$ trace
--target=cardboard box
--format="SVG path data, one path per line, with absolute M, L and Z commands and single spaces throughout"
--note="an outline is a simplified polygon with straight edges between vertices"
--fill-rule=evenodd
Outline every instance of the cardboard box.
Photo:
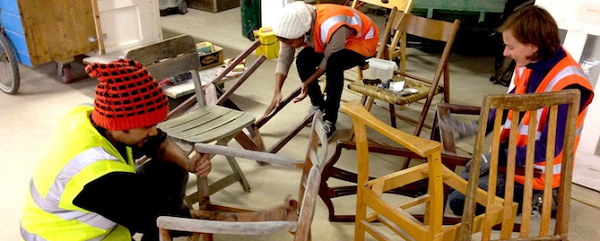
M 201 67 L 200 70 L 205 69 L 223 64 L 224 60 L 223 53 L 223 49 L 217 45 L 213 45 L 213 47 L 214 51 L 209 53 L 203 53 L 199 52 L 198 55 L 199 55 Z

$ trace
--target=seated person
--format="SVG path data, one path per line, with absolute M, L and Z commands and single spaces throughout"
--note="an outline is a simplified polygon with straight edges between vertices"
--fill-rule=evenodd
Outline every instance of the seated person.
M 529 6 L 515 12 L 499 28 L 505 45 L 504 56 L 510 57 L 515 60 L 517 67 L 514 74 L 514 87 L 508 92 L 513 94 L 536 93 L 555 91 L 566 89 L 578 89 L 581 93 L 580 107 L 577 128 L 582 129 L 586 109 L 593 99 L 593 89 L 580 66 L 560 44 L 557 24 L 551 15 L 545 10 L 537 6 Z M 544 126 L 546 122 L 540 121 L 538 128 L 540 134 L 535 147 L 535 163 L 534 168 L 544 168 L 546 151 L 545 141 L 548 135 L 548 127 Z M 554 164 L 560 167 L 563 145 L 565 125 L 566 113 L 566 106 L 559 108 L 559 119 L 556 136 L 556 150 Z M 460 138 L 477 133 L 477 123 L 465 123 L 455 119 L 451 119 L 446 122 L 458 131 Z M 456 215 L 462 215 L 466 196 L 457 191 L 452 191 L 448 198 L 450 207 Z M 514 200 L 520 201 L 519 210 L 521 210 L 523 193 L 524 176 L 515 176 Z M 525 167 L 526 145 L 517 145 L 516 167 Z M 488 176 L 486 162 L 482 162 L 478 186 L 487 190 Z M 544 177 L 535 178 L 533 183 L 534 197 L 543 190 Z M 499 156 L 501 162 L 506 163 L 508 141 L 505 137 L 501 144 Z M 553 185 L 555 195 L 560 183 L 560 169 L 556 169 L 553 178 Z M 504 196 L 504 185 L 499 185 L 496 192 L 497 196 Z M 521 119 L 520 125 L 528 126 L 528 114 Z M 464 178 L 468 178 L 469 164 L 464 171 L 458 174 Z M 504 183 L 505 175 L 498 174 L 498 183 Z M 488 123 L 494 120 L 496 114 L 493 110 L 488 119 Z M 505 120 L 511 118 L 512 112 L 503 114 Z M 484 213 L 483 206 L 478 206 L 477 213 Z M 578 133 L 575 146 L 576 151 L 580 133 Z M 542 205 L 538 201 L 534 199 L 534 205 Z M 501 131 L 508 133 L 509 129 L 505 128 Z M 488 129 L 493 128 L 488 124 Z

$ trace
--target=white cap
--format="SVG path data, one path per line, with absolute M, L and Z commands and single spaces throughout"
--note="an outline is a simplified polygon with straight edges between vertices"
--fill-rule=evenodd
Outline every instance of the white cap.
M 312 16 L 311 12 L 314 11 L 314 7 L 305 3 L 302 1 L 295 1 L 284 6 L 284 7 L 279 17 L 277 22 L 273 25 L 273 31 L 276 36 L 288 39 L 296 39 L 301 37 L 311 29 L 312 21 Z

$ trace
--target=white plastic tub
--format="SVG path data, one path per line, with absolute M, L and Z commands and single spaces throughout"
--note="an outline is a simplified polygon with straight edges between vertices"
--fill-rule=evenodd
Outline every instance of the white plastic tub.
M 384 82 L 389 79 L 392 79 L 394 72 L 398 67 L 395 62 L 387 60 L 375 58 L 371 58 L 366 61 L 369 63 L 369 68 L 363 72 L 366 79 L 378 79 Z

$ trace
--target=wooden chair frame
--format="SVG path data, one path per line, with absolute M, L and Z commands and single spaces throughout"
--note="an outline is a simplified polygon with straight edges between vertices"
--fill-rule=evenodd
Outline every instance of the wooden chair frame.
M 213 145 L 195 144 L 195 151 L 255 160 L 268 163 L 303 169 L 299 187 L 298 199 L 301 203 L 298 210 L 298 219 L 294 221 L 275 221 L 237 222 L 217 220 L 207 220 L 191 219 L 163 216 L 159 217 L 157 221 L 162 241 L 170 240 L 169 230 L 176 230 L 200 233 L 204 240 L 212 240 L 212 234 L 260 235 L 283 231 L 287 231 L 293 234 L 296 241 L 305 240 L 310 240 L 310 228 L 315 211 L 316 197 L 319 187 L 321 173 L 327 157 L 327 140 L 322 121 L 322 113 L 318 112 L 314 115 L 307 153 L 304 161 L 289 158 L 275 154 Z M 251 208 L 235 207 L 211 202 L 207 184 L 206 178 L 199 178 L 200 209 L 218 212 L 246 212 L 256 210 Z
M 462 193 L 466 193 L 467 187 L 467 182 L 443 164 L 441 160 L 441 143 L 405 133 L 386 124 L 376 118 L 357 101 L 342 104 L 342 110 L 352 117 L 356 137 L 358 161 L 358 169 L 357 182 L 359 186 L 357 194 L 357 202 L 355 228 L 355 240 L 360 241 L 365 240 L 365 231 L 379 240 L 392 240 L 370 222 L 378 221 L 398 235 L 407 240 L 454 240 L 461 223 L 444 225 L 444 185 L 447 185 Z M 367 134 L 367 126 L 380 133 L 428 161 L 425 163 L 369 180 L 369 149 Z M 386 192 L 421 180 L 428 180 L 427 192 L 412 199 L 401 203 L 389 203 L 381 197 Z M 474 195 L 476 201 L 487 207 L 491 203 L 495 204 L 494 211 L 489 213 L 492 222 L 497 224 L 501 221 L 503 200 L 494 196 L 490 198 L 484 190 L 478 188 Z M 421 204 L 425 205 L 425 213 L 422 219 L 415 218 L 407 209 Z M 482 225 L 483 215 L 479 215 L 474 220 L 475 231 Z M 516 214 L 517 204 L 510 204 Z M 373 213 L 367 214 L 367 208 L 372 209 Z
M 500 130 L 503 120 L 502 113 L 506 110 L 513 110 L 513 115 L 511 120 L 506 173 L 505 195 L 502 225 L 500 236 L 502 240 L 512 239 L 513 226 L 515 222 L 515 215 L 511 214 L 512 210 L 506 209 L 506 203 L 513 202 L 513 194 L 515 170 L 515 155 L 510 153 L 516 153 L 516 136 L 522 112 L 536 113 L 530 115 L 529 126 L 537 126 L 538 121 L 537 116 L 540 109 L 548 108 L 548 133 L 546 145 L 546 170 L 552 170 L 554 163 L 558 106 L 568 106 L 566 121 L 561 168 L 561 174 L 556 221 L 553 235 L 550 231 L 551 205 L 543 205 L 541 211 L 540 234 L 534 238 L 530 233 L 532 202 L 532 184 L 534 176 L 534 157 L 536 128 L 528 128 L 528 134 L 523 202 L 522 216 L 518 240 L 567 240 L 570 209 L 570 202 L 574 155 L 580 99 L 580 91 L 571 89 L 553 92 L 513 95 L 490 95 L 485 97 L 483 103 L 479 121 L 479 128 L 474 149 L 474 153 L 469 174 L 469 184 L 467 190 L 466 199 L 459 240 L 463 241 L 470 240 L 474 232 L 473 215 L 475 211 L 476 202 L 474 196 L 478 189 L 479 170 L 481 165 L 481 155 L 484 151 L 483 141 L 488 117 L 490 110 L 495 109 L 497 114 L 493 124 L 492 152 L 490 163 L 488 197 L 495 195 L 496 181 L 498 166 L 498 154 L 500 143 Z M 544 178 L 543 203 L 552 204 L 552 172 L 544 172 Z M 486 215 L 482 229 L 482 240 L 490 240 L 493 223 Z M 488 203 L 486 214 L 489 208 L 495 208 L 495 204 Z

